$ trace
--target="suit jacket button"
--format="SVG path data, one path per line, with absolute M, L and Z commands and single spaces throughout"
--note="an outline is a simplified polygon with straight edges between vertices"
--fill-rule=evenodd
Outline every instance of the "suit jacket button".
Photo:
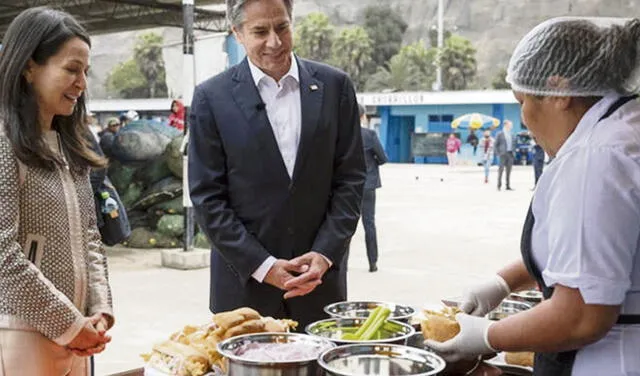
M 291 235 L 295 234 L 294 233 L 294 229 L 292 227 L 288 227 L 287 230 L 287 232 Z

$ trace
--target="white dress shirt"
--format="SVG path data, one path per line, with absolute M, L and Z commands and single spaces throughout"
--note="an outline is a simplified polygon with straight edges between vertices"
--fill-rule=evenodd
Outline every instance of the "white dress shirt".
M 291 54 L 291 65 L 289 71 L 277 82 L 253 64 L 249 58 L 247 59 L 254 82 L 264 103 L 269 121 L 284 163 L 290 178 L 292 178 L 299 144 L 301 129 L 301 104 L 299 84 L 299 71 L 295 55 Z M 251 276 L 259 282 L 262 282 L 276 261 L 275 257 L 269 256 Z
M 560 149 L 556 157 L 541 176 L 533 202 L 533 213 L 536 220 L 532 235 L 533 258 L 542 271 L 545 284 L 551 286 L 558 284 L 579 290 L 586 304 L 622 305 L 621 313 L 640 315 L 640 103 L 631 100 L 606 119 L 598 121 L 619 97 L 611 94 L 596 103 L 583 117 L 575 130 Z M 604 338 L 578 351 L 572 374 L 576 376 L 598 375 L 617 376 L 640 375 L 640 325 L 616 325 Z
M 278 82 L 263 72 L 248 59 L 252 77 L 266 108 L 267 115 L 288 174 L 292 178 L 297 154 L 301 131 L 301 103 L 298 65 L 292 53 L 290 69 Z

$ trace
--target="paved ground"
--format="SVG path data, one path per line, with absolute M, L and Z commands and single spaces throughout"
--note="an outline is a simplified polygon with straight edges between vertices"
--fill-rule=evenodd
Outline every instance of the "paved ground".
M 518 257 L 520 231 L 532 193 L 533 171 L 531 166 L 515 168 L 512 175 L 514 191 L 497 191 L 495 185 L 497 170 L 493 169 L 490 184 L 483 184 L 482 167 L 461 167 L 454 171 L 445 166 L 419 165 L 385 165 L 382 169 L 383 188 L 378 190 L 377 221 L 380 253 L 379 272 L 369 274 L 364 243 L 364 233 L 360 225 L 352 243 L 349 271 L 349 299 L 383 300 L 418 306 L 438 302 L 439 298 L 457 296 L 467 286 L 488 277 L 502 265 Z M 208 270 L 180 271 L 161 268 L 159 251 L 132 251 L 110 250 L 111 281 L 115 303 L 116 325 L 112 330 L 113 340 L 105 352 L 96 358 L 97 375 L 105 375 L 142 366 L 139 354 L 149 350 L 152 344 L 188 323 L 201 323 L 209 320 L 208 303 Z

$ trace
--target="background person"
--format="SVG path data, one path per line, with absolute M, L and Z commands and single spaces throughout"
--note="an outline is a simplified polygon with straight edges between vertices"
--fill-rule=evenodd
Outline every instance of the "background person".
M 461 146 L 461 142 L 454 133 L 451 133 L 447 139 L 445 143 L 446 153 L 449 167 L 455 167 L 457 160 L 457 155 L 459 152 Z
M 514 161 L 514 155 L 516 142 L 515 135 L 512 134 L 512 122 L 509 120 L 505 120 L 504 123 L 503 130 L 497 134 L 494 146 L 496 155 L 499 157 L 499 164 L 497 185 L 497 189 L 501 191 L 503 171 L 507 170 L 505 175 L 506 184 L 506 190 L 513 190 L 510 183 L 511 172 Z
M 483 138 L 479 142 L 479 146 L 482 153 L 482 161 L 484 169 L 484 180 L 485 184 L 488 183 L 490 170 L 490 167 L 493 161 L 494 155 L 493 156 L 494 148 L 494 140 L 491 136 L 491 132 L 487 130 L 483 133 Z
M 375 221 L 376 189 L 381 188 L 381 183 L 379 170 L 379 166 L 385 164 L 388 160 L 383 148 L 375 131 L 367 128 L 368 121 L 364 105 L 358 104 L 359 111 L 366 169 L 366 178 L 363 192 L 362 215 L 362 221 L 365 233 L 365 238 L 369 268 L 369 272 L 377 272 L 378 252 L 377 237 Z

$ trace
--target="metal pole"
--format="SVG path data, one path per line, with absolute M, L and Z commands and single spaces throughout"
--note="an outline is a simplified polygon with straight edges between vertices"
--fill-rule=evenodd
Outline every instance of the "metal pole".
M 184 117 L 184 140 L 182 145 L 183 159 L 183 195 L 184 217 L 184 225 L 185 231 L 183 251 L 188 251 L 193 249 L 194 232 L 195 224 L 193 205 L 189 197 L 188 174 L 188 160 L 187 149 L 188 151 L 189 124 L 188 120 L 195 84 L 194 34 L 193 30 L 194 16 L 194 0 L 182 0 L 183 14 L 183 85 L 183 101 L 185 106 Z
M 443 86 L 442 81 L 442 66 L 441 62 L 443 46 L 443 28 L 444 4 L 443 6 L 444 0 L 438 0 L 438 29 L 437 44 L 438 52 L 437 57 L 438 61 L 437 66 L 437 74 L 435 88 L 436 91 L 441 91 Z

